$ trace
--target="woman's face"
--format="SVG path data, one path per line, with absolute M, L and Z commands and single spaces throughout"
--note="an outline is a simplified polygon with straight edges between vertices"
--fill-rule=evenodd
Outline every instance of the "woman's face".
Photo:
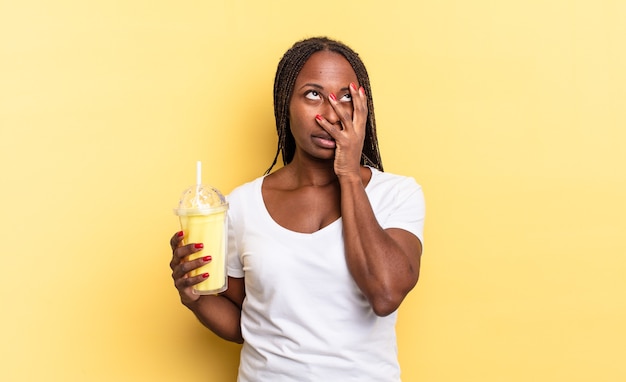
M 332 93 L 346 112 L 352 115 L 353 107 L 349 87 L 350 83 L 354 83 L 358 88 L 357 77 L 348 61 L 340 54 L 328 51 L 321 51 L 313 54 L 304 65 L 296 79 L 289 106 L 289 115 L 290 127 L 296 143 L 296 156 L 301 155 L 312 158 L 325 160 L 334 158 L 335 148 L 335 142 L 330 136 L 316 121 L 316 115 L 322 115 L 328 122 L 340 124 L 339 119 L 329 102 L 328 96 Z

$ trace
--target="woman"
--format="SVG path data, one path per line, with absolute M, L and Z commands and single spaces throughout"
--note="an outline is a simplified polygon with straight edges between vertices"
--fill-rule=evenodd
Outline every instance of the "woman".
M 187 256 L 201 250 L 201 243 L 181 244 L 182 232 L 172 236 L 172 275 L 182 301 L 204 325 L 223 338 L 243 344 L 238 381 L 400 381 L 396 349 L 395 326 L 397 308 L 416 283 L 419 275 L 424 212 L 423 193 L 413 179 L 383 172 L 376 136 L 372 97 L 368 75 L 358 55 L 342 43 L 325 38 L 311 38 L 299 42 L 286 52 L 278 65 L 274 88 L 274 103 L 279 142 L 276 156 L 266 175 L 237 188 L 229 195 L 229 289 L 218 296 L 201 296 L 191 293 L 191 287 L 209 275 L 189 277 L 187 272 L 204 264 L 209 258 L 185 261 Z M 285 166 L 271 173 L 279 152 L 282 156 Z

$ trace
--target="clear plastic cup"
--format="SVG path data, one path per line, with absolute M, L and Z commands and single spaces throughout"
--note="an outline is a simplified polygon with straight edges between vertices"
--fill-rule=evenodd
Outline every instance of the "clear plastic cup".
M 212 261 L 188 273 L 191 277 L 207 273 L 209 277 L 193 287 L 193 293 L 203 295 L 213 295 L 224 291 L 228 288 L 226 268 L 227 228 L 227 217 L 228 203 L 220 191 L 208 185 L 199 184 L 186 189 L 181 196 L 178 207 L 174 212 L 179 217 L 181 228 L 184 234 L 183 244 L 196 243 L 203 243 L 204 249 L 189 256 L 188 260 L 192 260 L 211 255 Z

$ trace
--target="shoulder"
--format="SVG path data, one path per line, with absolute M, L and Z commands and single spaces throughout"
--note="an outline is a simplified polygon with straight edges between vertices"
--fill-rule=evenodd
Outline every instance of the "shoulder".
M 262 204 L 262 200 L 260 197 L 260 189 L 263 181 L 263 177 L 260 177 L 241 185 L 232 190 L 226 197 L 229 206 L 228 209 L 228 215 L 230 220 L 233 225 L 238 225 L 244 222 L 247 217 L 259 210 L 259 208 Z
M 231 193 L 226 196 L 229 206 L 229 213 L 231 216 L 244 215 L 248 211 L 259 205 L 260 192 L 264 177 L 262 176 L 241 185 L 232 190 Z
M 413 177 L 395 174 L 372 169 L 372 178 L 370 182 L 366 187 L 366 192 L 375 211 L 379 209 L 412 209 L 423 210 L 425 202 L 422 188 Z
M 421 187 L 413 177 L 380 171 L 374 168 L 371 168 L 372 176 L 370 181 L 367 186 L 368 190 L 380 192 L 403 191 L 410 191 L 414 192 L 420 190 L 421 192 Z
M 230 192 L 227 196 L 227 200 L 231 203 L 239 203 L 248 199 L 249 199 L 250 195 L 254 194 L 259 187 L 263 181 L 264 177 L 262 176 L 238 186 Z
M 366 189 L 370 202 L 379 222 L 383 228 L 399 228 L 407 231 L 413 234 L 423 243 L 423 230 L 425 214 L 425 204 L 424 195 L 421 186 L 417 183 L 413 177 L 400 175 L 373 170 L 372 180 Z

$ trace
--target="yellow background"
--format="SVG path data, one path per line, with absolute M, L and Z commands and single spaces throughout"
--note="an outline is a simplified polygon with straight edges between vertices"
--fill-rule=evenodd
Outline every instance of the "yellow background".
M 272 105 L 272 80 L 279 57 L 294 41 L 318 34 L 341 39 L 360 52 L 371 74 L 383 158 L 386 171 L 414 176 L 424 188 L 428 206 L 422 279 L 401 308 L 398 326 L 400 360 L 405 382 L 472 381 L 626 381 L 624 344 L 626 340 L 626 167 L 626 2 L 617 0 L 400 1 L 158 1 L 0 0 L 0 133 L 2 257 L 0 283 L 0 381 L 234 381 L 239 345 L 225 343 L 208 332 L 180 305 L 170 277 L 168 237 L 179 228 L 172 210 L 182 190 L 194 182 L 195 160 L 203 160 L 206 181 L 229 193 L 235 186 L 262 174 L 271 162 L 276 145 Z

